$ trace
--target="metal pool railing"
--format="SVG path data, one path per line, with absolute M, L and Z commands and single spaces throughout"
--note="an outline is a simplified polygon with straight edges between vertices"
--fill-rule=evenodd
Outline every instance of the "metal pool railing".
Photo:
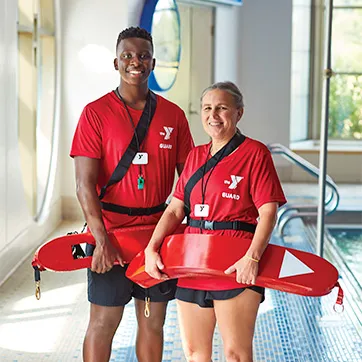
M 277 228 L 280 235 L 282 235 L 287 224 L 292 220 L 296 218 L 309 218 L 318 216 L 318 204 L 288 203 L 279 209 L 278 215 Z M 293 164 L 301 168 L 306 172 L 317 179 L 318 179 L 320 174 L 319 169 L 308 161 L 285 146 L 277 143 L 268 144 L 268 148 L 272 154 L 280 155 Z M 338 206 L 340 198 L 338 191 L 337 186 L 329 175 L 326 175 L 326 189 L 327 191 L 325 201 L 325 214 L 328 215 L 334 212 Z

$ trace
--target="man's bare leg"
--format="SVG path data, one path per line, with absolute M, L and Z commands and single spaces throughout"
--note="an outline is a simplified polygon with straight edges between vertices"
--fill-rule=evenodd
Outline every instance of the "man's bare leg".
M 136 343 L 136 354 L 139 362 L 162 362 L 163 346 L 163 327 L 164 325 L 167 307 L 167 302 L 150 302 L 150 315 L 147 319 L 144 314 L 145 301 L 135 299 L 136 312 L 138 323 L 138 327 Z
M 90 318 L 86 334 L 83 345 L 83 358 L 84 362 L 108 362 L 110 358 L 113 338 L 121 320 L 123 315 L 124 307 L 108 307 L 96 305 L 91 303 L 90 314 Z

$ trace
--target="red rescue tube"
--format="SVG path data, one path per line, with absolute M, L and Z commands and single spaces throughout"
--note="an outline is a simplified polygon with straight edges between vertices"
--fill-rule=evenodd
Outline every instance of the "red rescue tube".
M 171 278 L 196 277 L 216 277 L 235 278 L 235 273 L 227 276 L 224 271 L 243 256 L 248 249 L 251 240 L 223 236 L 192 234 L 174 235 L 166 237 L 160 250 L 160 254 L 165 267 L 163 272 Z M 338 271 L 330 262 L 314 254 L 290 248 L 269 244 L 264 253 L 259 263 L 259 272 L 256 281 L 256 285 L 285 292 L 308 296 L 322 296 L 328 294 L 337 285 Z M 151 278 L 145 271 L 144 261 L 144 253 L 140 252 L 131 262 L 126 273 L 127 277 L 143 287 L 150 287 L 162 281 Z M 337 304 L 342 304 L 343 299 Z
M 57 272 L 77 270 L 91 267 L 92 257 L 86 257 L 78 259 L 74 259 L 72 253 L 72 246 L 84 243 L 95 244 L 95 240 L 93 236 L 89 231 L 85 233 L 66 235 L 50 240 L 39 247 L 35 253 L 32 263 L 33 267 L 37 267 L 40 270 L 48 270 Z M 115 247 L 119 250 L 124 261 L 128 263 L 142 250 L 146 247 L 154 231 L 155 225 L 142 225 L 115 229 L 112 231 L 108 232 L 109 239 Z M 182 224 L 174 233 L 183 233 L 186 225 Z

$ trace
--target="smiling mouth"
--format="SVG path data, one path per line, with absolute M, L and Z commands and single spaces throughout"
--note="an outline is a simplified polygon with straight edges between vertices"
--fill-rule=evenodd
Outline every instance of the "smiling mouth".
M 128 73 L 132 75 L 136 75 L 136 76 L 144 74 L 146 72 L 143 70 L 127 70 L 127 74 Z

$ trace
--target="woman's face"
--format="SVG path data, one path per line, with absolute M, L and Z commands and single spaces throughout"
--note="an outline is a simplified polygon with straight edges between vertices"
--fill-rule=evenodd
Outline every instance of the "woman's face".
M 236 126 L 243 113 L 243 108 L 236 108 L 235 102 L 233 96 L 226 91 L 215 89 L 207 92 L 202 99 L 201 114 L 202 123 L 206 133 L 214 140 L 221 141 L 225 140 L 226 141 L 230 140 L 236 132 Z

